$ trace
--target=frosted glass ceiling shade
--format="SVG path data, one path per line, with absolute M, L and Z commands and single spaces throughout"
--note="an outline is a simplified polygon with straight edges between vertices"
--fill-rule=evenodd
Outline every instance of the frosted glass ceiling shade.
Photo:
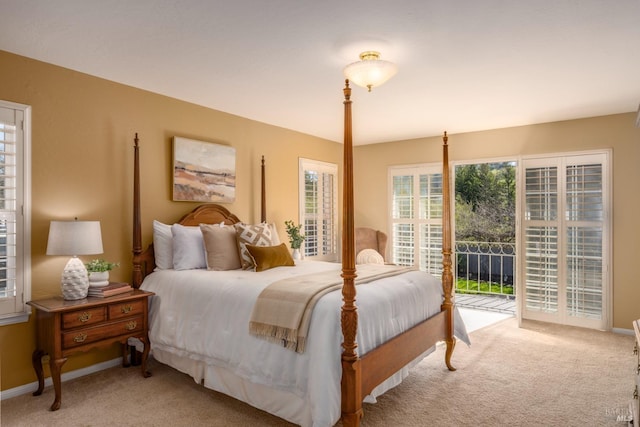
M 381 53 L 373 51 L 368 51 L 360 54 L 360 61 L 352 63 L 345 67 L 344 74 L 350 81 L 359 86 L 368 88 L 369 93 L 373 87 L 377 87 L 383 84 L 397 73 L 397 67 L 394 63 L 379 59 Z
M 51 221 L 50 225 L 46 255 L 70 255 L 68 256 L 100 254 L 103 253 L 103 248 L 101 236 L 101 229 L 99 221 Z

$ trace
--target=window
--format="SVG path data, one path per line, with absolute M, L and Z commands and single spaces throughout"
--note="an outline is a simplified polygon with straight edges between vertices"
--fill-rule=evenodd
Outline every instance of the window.
M 537 159 L 525 159 L 523 163 L 522 198 L 521 245 L 520 252 L 526 254 L 520 261 L 524 264 L 521 269 L 524 294 L 523 317 L 551 322 L 601 329 L 608 329 L 610 299 L 609 280 L 609 220 L 610 216 L 609 163 L 608 153 L 599 153 Z
M 25 302 L 30 299 L 30 229 L 30 132 L 30 107 L 0 100 L 0 325 L 26 321 L 28 317 L 28 310 Z
M 393 263 L 400 265 L 418 265 L 419 269 L 435 275 L 441 275 L 442 268 L 442 165 L 433 165 L 398 167 L 389 168 L 389 176 L 391 215 L 391 258 Z
M 303 233 L 306 238 L 303 244 L 303 252 L 306 257 L 313 257 L 320 260 L 334 261 L 338 260 L 338 232 L 337 193 L 337 165 L 328 163 L 305 159 L 301 158 L 299 162 L 300 190 L 300 206 L 301 224 L 303 224 Z

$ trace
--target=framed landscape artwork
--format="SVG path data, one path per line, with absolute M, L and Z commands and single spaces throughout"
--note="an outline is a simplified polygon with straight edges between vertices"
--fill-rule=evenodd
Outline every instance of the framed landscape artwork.
M 235 181 L 236 177 L 235 156 L 235 148 L 219 144 L 200 141 L 179 137 L 173 137 L 173 201 L 190 201 L 228 203 L 235 201 Z

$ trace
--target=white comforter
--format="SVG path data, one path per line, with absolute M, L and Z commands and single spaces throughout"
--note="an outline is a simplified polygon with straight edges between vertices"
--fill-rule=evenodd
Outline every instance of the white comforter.
M 335 263 L 301 261 L 294 267 L 280 267 L 258 273 L 249 271 L 163 270 L 155 272 L 145 278 L 142 289 L 155 292 L 150 308 L 150 338 L 152 353 L 155 358 L 193 376 L 195 380 L 210 388 L 228 394 L 275 415 L 304 426 L 332 426 L 340 419 L 341 343 L 342 339 L 340 321 L 341 294 L 338 290 L 323 297 L 314 308 L 307 347 L 303 355 L 250 335 L 248 325 L 254 303 L 264 287 L 281 278 L 333 269 L 339 274 L 341 266 Z M 441 282 L 424 272 L 414 271 L 357 287 L 357 302 L 359 318 L 357 338 L 359 354 L 363 354 L 418 322 L 439 312 L 442 299 Z M 407 366 L 376 389 L 369 400 L 400 383 L 409 371 Z M 456 315 L 456 336 L 468 343 L 468 338 L 460 316 Z

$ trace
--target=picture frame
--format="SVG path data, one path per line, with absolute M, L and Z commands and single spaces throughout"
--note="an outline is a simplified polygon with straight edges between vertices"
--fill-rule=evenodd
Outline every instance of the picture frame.
M 172 197 L 174 201 L 186 201 L 228 203 L 235 201 L 236 172 L 236 148 L 220 144 L 174 136 L 173 141 L 173 188 Z

